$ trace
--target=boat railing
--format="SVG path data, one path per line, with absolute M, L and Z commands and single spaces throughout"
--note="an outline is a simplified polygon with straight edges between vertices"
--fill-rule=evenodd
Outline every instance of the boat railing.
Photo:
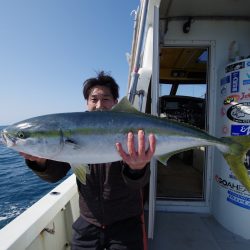
M 38 250 L 43 249 L 70 249 L 70 242 L 72 230 L 71 229 L 72 224 L 79 215 L 78 195 L 76 183 L 74 174 L 72 175 L 64 181 L 20 215 L 0 230 L 0 250 L 4 250 L 9 249 L 13 250 L 18 249 L 18 250 L 25 249 L 34 249 Z

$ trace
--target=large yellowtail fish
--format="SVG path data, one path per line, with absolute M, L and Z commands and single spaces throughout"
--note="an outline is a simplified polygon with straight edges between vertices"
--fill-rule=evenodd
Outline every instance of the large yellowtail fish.
M 15 150 L 39 157 L 59 161 L 68 162 L 71 166 L 73 171 L 81 182 L 85 184 L 85 177 L 87 169 L 86 164 L 112 162 L 121 160 L 115 146 L 115 142 L 121 142 L 126 149 L 127 134 L 131 131 L 135 133 L 135 139 L 137 142 L 137 130 L 143 129 L 147 137 L 150 133 L 154 133 L 157 141 L 156 146 L 155 157 L 164 164 L 174 154 L 200 146 L 216 146 L 222 153 L 224 157 L 237 179 L 250 191 L 250 179 L 247 171 L 244 165 L 244 157 L 250 146 L 250 136 L 244 136 L 228 137 L 220 139 L 210 135 L 203 131 L 192 126 L 174 121 L 145 114 L 138 111 L 132 107 L 125 97 L 111 111 L 100 111 L 68 113 L 53 114 L 36 117 L 22 121 L 4 129 L 1 133 L 4 143 L 9 147 Z

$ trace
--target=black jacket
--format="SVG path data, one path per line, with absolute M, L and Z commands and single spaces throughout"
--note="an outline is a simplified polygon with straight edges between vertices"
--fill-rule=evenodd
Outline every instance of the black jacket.
M 146 166 L 143 170 L 135 171 L 131 170 L 127 165 L 120 161 L 111 163 L 89 165 L 90 167 L 90 174 L 87 174 L 86 179 L 86 185 L 84 185 L 77 180 L 77 184 L 79 193 L 79 198 L 80 214 L 89 222 L 99 226 L 105 225 L 109 225 L 118 221 L 142 214 L 143 204 L 142 191 L 143 186 L 148 183 L 150 174 L 149 166 Z M 66 163 L 49 160 L 47 160 L 45 166 L 41 167 L 34 162 L 26 160 L 27 165 L 40 177 L 44 180 L 50 182 L 55 182 L 61 179 L 66 175 L 70 168 L 70 164 Z

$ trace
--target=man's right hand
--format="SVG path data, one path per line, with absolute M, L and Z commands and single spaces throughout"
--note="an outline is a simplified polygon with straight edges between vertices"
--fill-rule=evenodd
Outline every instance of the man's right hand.
M 30 161 L 34 161 L 39 165 L 44 166 L 46 162 L 46 159 L 45 158 L 41 158 L 37 157 L 21 152 L 18 153 L 26 159 Z

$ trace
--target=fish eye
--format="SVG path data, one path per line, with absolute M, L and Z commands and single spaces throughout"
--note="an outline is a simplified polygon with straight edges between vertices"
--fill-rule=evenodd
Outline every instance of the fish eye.
M 22 131 L 18 131 L 17 136 L 19 137 L 17 138 L 24 139 L 25 139 L 25 133 Z

